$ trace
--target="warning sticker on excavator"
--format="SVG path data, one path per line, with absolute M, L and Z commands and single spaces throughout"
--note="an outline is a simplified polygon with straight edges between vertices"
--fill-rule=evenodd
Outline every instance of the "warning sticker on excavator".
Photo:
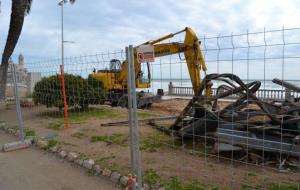
M 139 63 L 152 62 L 156 61 L 155 60 L 154 51 L 154 46 L 152 45 L 142 45 L 137 48 L 137 59 Z

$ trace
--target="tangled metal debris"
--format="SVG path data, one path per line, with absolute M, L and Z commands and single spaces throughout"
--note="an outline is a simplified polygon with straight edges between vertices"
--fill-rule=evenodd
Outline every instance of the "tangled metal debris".
M 240 150 L 247 152 L 247 156 L 243 158 L 251 161 L 267 163 L 268 162 L 274 161 L 281 166 L 288 163 L 295 166 L 300 167 L 299 159 L 300 157 L 300 103 L 299 98 L 287 97 L 284 101 L 266 100 L 261 100 L 255 96 L 255 92 L 261 87 L 261 81 L 255 81 L 245 84 L 238 76 L 231 74 L 210 74 L 205 77 L 200 87 L 199 93 L 194 96 L 177 119 L 170 129 L 176 135 L 187 138 L 196 138 L 211 137 L 218 152 Z M 212 81 L 222 81 L 222 85 L 218 87 L 216 95 L 209 97 L 203 96 L 206 85 L 210 85 Z M 300 92 L 300 88 L 284 81 L 274 79 L 273 82 L 283 86 L 289 91 Z M 225 98 L 233 95 L 238 97 L 234 100 L 225 105 L 220 104 L 220 98 Z

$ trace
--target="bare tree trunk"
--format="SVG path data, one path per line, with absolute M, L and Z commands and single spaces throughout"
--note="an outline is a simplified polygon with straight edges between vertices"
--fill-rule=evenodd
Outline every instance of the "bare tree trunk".
M 7 72 L 9 60 L 15 48 L 22 30 L 23 25 L 24 21 L 25 13 L 27 7 L 28 1 L 26 0 L 12 0 L 12 9 L 10 21 L 10 25 L 7 38 L 5 48 L 2 57 L 0 69 L 0 100 L 4 100 L 5 98 L 6 85 L 7 77 Z

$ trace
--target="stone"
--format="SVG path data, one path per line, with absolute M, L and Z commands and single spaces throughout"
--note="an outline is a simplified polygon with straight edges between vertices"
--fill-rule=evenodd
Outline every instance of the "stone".
M 42 149 L 45 149 L 48 145 L 48 141 L 44 140 L 38 140 L 37 142 L 37 146 Z
M 84 160 L 83 163 L 83 167 L 87 169 L 92 169 L 95 163 L 95 161 L 91 159 L 86 159 L 88 160 Z
M 102 169 L 100 165 L 94 165 L 94 170 L 96 175 L 101 175 L 102 171 Z
M 128 176 L 122 176 L 120 179 L 120 184 L 123 186 L 127 186 L 129 178 Z
M 78 159 L 73 162 L 80 166 L 84 165 L 83 164 L 83 159 Z
M 118 184 L 121 176 L 122 175 L 117 172 L 112 172 L 111 176 L 110 177 L 111 181 L 117 184 Z
M 56 153 L 58 150 L 59 149 L 55 146 L 53 147 L 51 147 L 50 150 L 52 153 Z
M 66 151 L 62 150 L 59 152 L 59 156 L 62 158 L 65 158 L 67 155 Z
M 20 130 L 16 130 L 15 134 L 13 135 L 18 136 L 20 135 Z
M 112 172 L 112 171 L 106 168 L 105 167 L 102 173 L 103 176 L 111 177 L 110 176 Z
M 67 160 L 71 162 L 75 161 L 79 156 L 77 153 L 73 152 L 69 152 L 67 156 Z
M 10 134 L 15 134 L 16 130 L 13 128 L 9 128 L 7 132 Z
M 6 124 L 3 129 L 3 130 L 7 132 L 9 128 Z
M 0 122 L 0 129 L 4 130 L 4 129 L 6 125 L 6 123 L 1 121 Z

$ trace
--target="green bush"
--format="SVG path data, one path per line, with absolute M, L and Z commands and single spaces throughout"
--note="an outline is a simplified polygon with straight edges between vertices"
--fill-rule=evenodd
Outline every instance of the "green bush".
M 90 76 L 86 80 L 80 76 L 76 76 L 71 74 L 65 74 L 64 79 L 65 77 L 65 87 L 66 91 L 67 103 L 69 107 L 76 107 L 87 108 L 89 104 L 102 104 L 105 99 L 105 92 L 103 88 L 103 83 L 94 79 Z M 32 96 L 35 104 L 42 104 L 48 107 L 57 107 L 61 109 L 63 108 L 63 100 L 61 79 L 61 75 L 57 75 L 45 77 L 35 85 L 34 91 Z

